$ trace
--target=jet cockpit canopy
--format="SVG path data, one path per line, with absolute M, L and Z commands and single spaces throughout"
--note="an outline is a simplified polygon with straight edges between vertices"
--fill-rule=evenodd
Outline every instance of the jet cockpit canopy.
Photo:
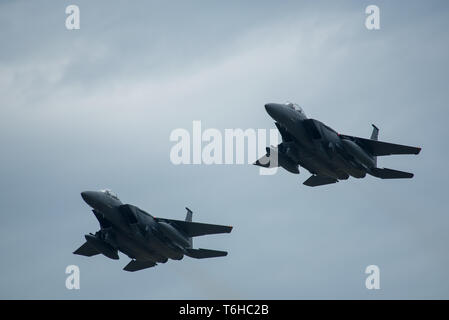
M 100 190 L 100 191 L 114 199 L 119 200 L 119 199 L 116 193 L 112 192 L 112 190 L 108 189 L 102 189 L 104 190 Z
M 295 103 L 288 102 L 285 104 L 289 107 L 302 114 L 305 116 L 305 114 L 302 108 L 302 107 Z

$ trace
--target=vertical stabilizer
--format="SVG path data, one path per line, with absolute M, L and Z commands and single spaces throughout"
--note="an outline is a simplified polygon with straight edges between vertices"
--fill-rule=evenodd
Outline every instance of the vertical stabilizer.
M 186 222 L 192 222 L 192 216 L 193 212 L 187 207 L 185 208 L 187 211 L 185 219 Z M 191 249 L 193 246 L 193 242 L 192 237 L 189 237 L 188 239 L 190 246 Z
M 370 139 L 373 140 L 377 141 L 378 139 L 379 131 L 378 127 L 376 127 L 373 123 L 372 125 L 373 129 Z M 377 167 L 377 156 L 372 157 L 374 158 L 374 162 L 376 167 Z
M 377 142 L 378 138 L 379 131 L 378 127 L 377 127 L 373 124 L 372 123 L 373 130 L 371 136 L 370 140 L 371 139 L 372 140 L 376 140 Z
M 187 210 L 186 217 L 185 216 L 185 221 L 190 222 L 192 222 L 192 216 L 193 212 L 187 207 L 185 209 Z

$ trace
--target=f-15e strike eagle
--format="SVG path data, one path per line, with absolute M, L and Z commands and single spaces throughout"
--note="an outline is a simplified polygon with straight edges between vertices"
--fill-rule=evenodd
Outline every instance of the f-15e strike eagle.
M 192 222 L 192 212 L 188 207 L 185 221 L 155 217 L 133 205 L 122 203 L 115 194 L 108 190 L 100 191 L 85 191 L 80 194 L 85 201 L 91 208 L 100 225 L 100 230 L 94 234 L 85 235 L 86 242 L 73 253 L 90 257 L 101 253 L 110 259 L 119 259 L 118 250 L 129 256 L 133 260 L 123 269 L 127 271 L 135 271 L 155 266 L 159 263 L 166 263 L 168 259 L 181 260 L 184 255 L 198 259 L 226 256 L 228 252 L 205 249 L 192 249 L 192 237 L 210 234 L 231 233 L 232 226 L 225 226 Z
M 298 164 L 306 169 L 313 175 L 303 183 L 311 187 L 335 183 L 341 180 L 346 180 L 351 176 L 357 178 L 363 178 L 367 174 L 384 179 L 412 178 L 414 174 L 386 168 L 377 168 L 377 156 L 383 156 L 397 154 L 418 154 L 422 148 L 394 144 L 378 141 L 379 130 L 374 124 L 371 138 L 369 139 L 340 134 L 320 121 L 307 118 L 301 107 L 291 103 L 283 104 L 269 103 L 264 106 L 268 114 L 273 118 L 282 138 L 282 142 L 276 147 L 266 148 L 267 154 L 253 164 L 267 168 L 279 166 L 292 173 L 299 174 Z M 271 156 L 277 152 L 277 162 L 275 157 Z

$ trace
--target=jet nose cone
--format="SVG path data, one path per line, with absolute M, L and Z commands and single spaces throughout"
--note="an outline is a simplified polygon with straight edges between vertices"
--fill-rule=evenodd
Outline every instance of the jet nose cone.
M 274 103 L 269 103 L 264 105 L 267 112 L 274 120 L 278 121 L 282 121 L 283 119 L 284 110 L 282 105 Z
M 84 191 L 82 192 L 81 193 L 81 197 L 82 197 L 84 201 L 88 201 L 87 200 L 89 196 L 89 191 Z
M 82 193 L 81 191 L 81 196 L 86 203 L 92 207 L 93 207 L 95 201 L 94 200 L 95 196 L 95 192 L 93 191 L 83 191 Z
M 265 103 L 265 108 L 268 113 L 270 113 L 270 110 L 274 109 L 273 108 L 273 104 L 271 103 L 267 103 L 266 105 Z

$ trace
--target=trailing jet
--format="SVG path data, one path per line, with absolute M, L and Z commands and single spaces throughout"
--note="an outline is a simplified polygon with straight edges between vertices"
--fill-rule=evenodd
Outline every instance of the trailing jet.
M 282 142 L 276 147 L 267 147 L 265 156 L 258 160 L 253 164 L 267 168 L 279 166 L 294 174 L 299 174 L 299 165 L 307 169 L 313 175 L 303 183 L 311 187 L 335 183 L 341 180 L 346 180 L 351 176 L 357 178 L 363 178 L 368 174 L 383 179 L 412 178 L 414 174 L 391 169 L 377 167 L 377 156 L 383 156 L 397 154 L 418 154 L 422 148 L 401 145 L 378 141 L 379 130 L 374 124 L 370 140 L 363 138 L 340 134 L 320 121 L 307 118 L 302 108 L 295 104 L 289 103 L 285 104 L 269 103 L 264 106 L 268 114 L 273 118 L 282 138 Z
M 85 235 L 86 242 L 73 253 L 90 257 L 101 253 L 110 259 L 119 259 L 118 251 L 122 252 L 133 260 L 123 269 L 127 271 L 135 271 L 155 266 L 159 263 L 166 263 L 168 259 L 181 260 L 184 255 L 198 259 L 226 256 L 228 252 L 206 249 L 193 249 L 192 244 L 192 237 L 210 234 L 231 233 L 232 226 L 225 226 L 192 222 L 192 212 L 188 207 L 185 221 L 155 217 L 133 205 L 122 203 L 115 194 L 108 190 L 100 191 L 85 191 L 80 194 L 85 202 L 90 206 L 100 225 L 100 230 L 94 234 Z

